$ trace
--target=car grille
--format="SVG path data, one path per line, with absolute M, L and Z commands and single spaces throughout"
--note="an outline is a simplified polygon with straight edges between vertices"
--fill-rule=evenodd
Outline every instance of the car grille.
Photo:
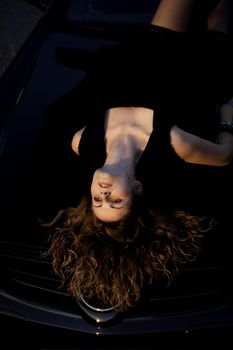
M 25 299 L 32 302 L 42 303 L 46 305 L 57 307 L 60 304 L 65 308 L 74 306 L 72 301 L 64 290 L 60 288 L 58 279 L 51 272 L 51 266 L 49 260 L 41 256 L 43 249 L 36 246 L 9 242 L 0 242 L 0 258 L 1 280 L 1 289 L 8 293 L 12 294 L 17 297 Z M 63 302 L 61 303 L 61 298 Z
M 129 313 L 136 315 L 139 312 L 148 315 L 155 312 L 159 315 L 178 312 L 189 312 L 195 309 L 213 307 L 214 304 L 224 302 L 232 286 L 232 281 L 230 276 L 233 276 L 232 266 L 209 267 L 205 266 L 199 267 L 193 266 L 182 270 L 169 288 L 162 284 L 152 285 L 144 290 L 142 299 L 138 306 Z M 49 260 L 41 256 L 43 249 L 36 246 L 9 242 L 0 242 L 1 289 L 18 297 L 60 309 L 74 312 L 74 306 L 78 307 L 76 301 L 69 297 L 67 293 L 60 287 L 58 278 L 51 273 L 51 265 Z

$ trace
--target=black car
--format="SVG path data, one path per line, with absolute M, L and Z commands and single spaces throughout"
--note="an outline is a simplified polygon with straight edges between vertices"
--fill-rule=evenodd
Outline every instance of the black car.
M 41 224 L 41 219 L 45 221 L 52 217 L 58 209 L 69 204 L 72 199 L 75 180 L 71 170 L 75 163 L 75 155 L 66 152 L 58 138 L 60 121 L 55 119 L 44 123 L 43 114 L 45 108 L 74 87 L 83 79 L 88 61 L 92 59 L 94 53 L 103 46 L 117 44 L 128 28 L 138 28 L 149 21 L 159 1 L 119 0 L 114 1 L 94 0 L 57 0 L 50 2 L 34 31 L 1 79 L 0 84 L 0 206 L 0 301 L 1 339 L 5 339 L 10 348 L 14 342 L 28 348 L 51 349 L 127 349 L 190 349 L 200 347 L 203 337 L 211 344 L 227 344 L 233 328 L 233 266 L 231 238 L 233 230 L 232 217 L 232 164 L 223 169 L 191 166 L 184 175 L 173 173 L 182 189 L 182 199 L 214 214 L 219 223 L 214 231 L 206 236 L 202 254 L 199 260 L 183 267 L 169 288 L 160 283 L 144 289 L 142 298 L 136 307 L 124 313 L 120 313 L 113 308 L 104 308 L 94 301 L 74 300 L 60 287 L 59 280 L 51 271 L 51 263 L 42 254 L 46 247 L 46 231 Z M 186 186 L 193 186 L 186 199 Z

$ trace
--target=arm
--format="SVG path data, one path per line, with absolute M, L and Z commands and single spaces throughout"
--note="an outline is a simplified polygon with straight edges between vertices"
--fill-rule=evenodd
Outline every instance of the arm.
M 194 0 L 161 0 L 152 19 L 151 24 L 167 28 L 175 31 L 182 32 L 186 32 L 189 27 L 189 24 L 194 4 Z
M 193 163 L 197 164 L 217 166 L 224 166 L 229 164 L 233 157 L 233 134 L 227 131 L 223 131 L 219 132 L 216 143 L 214 143 L 187 132 L 175 126 L 171 129 L 171 143 L 174 149 L 178 155 L 185 161 L 189 163 Z M 229 101 L 229 104 L 225 104 L 221 107 L 219 111 L 220 117 L 220 121 L 233 122 L 233 107 Z
M 79 145 L 83 131 L 85 130 L 86 126 L 84 127 L 75 133 L 72 139 L 71 143 L 71 147 L 74 152 L 78 155 L 79 155 Z

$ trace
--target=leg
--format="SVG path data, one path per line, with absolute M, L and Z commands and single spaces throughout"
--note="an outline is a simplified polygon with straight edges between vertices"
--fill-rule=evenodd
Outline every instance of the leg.
M 232 23 L 232 0 L 220 0 L 208 17 L 208 23 L 207 21 L 208 28 L 209 30 L 213 30 L 223 32 L 227 34 L 231 33 Z
M 175 31 L 184 32 L 188 30 L 192 12 L 193 6 L 195 0 L 161 0 L 154 15 L 152 19 L 151 24 L 156 25 L 170 29 Z

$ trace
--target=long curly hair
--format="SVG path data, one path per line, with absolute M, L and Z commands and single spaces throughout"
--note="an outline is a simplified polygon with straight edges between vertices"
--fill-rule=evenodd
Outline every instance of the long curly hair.
M 96 218 L 92 211 L 90 195 L 85 195 L 77 207 L 71 207 L 61 210 L 51 223 L 45 224 L 49 229 L 50 234 L 48 239 L 49 245 L 44 255 L 51 256 L 53 271 L 61 278 L 61 286 L 66 288 L 67 292 L 78 300 L 81 295 L 87 300 L 94 298 L 98 299 L 103 306 L 112 306 L 121 311 L 126 310 L 134 306 L 140 298 L 142 289 L 144 286 L 165 277 L 169 285 L 181 264 L 195 260 L 200 252 L 203 233 L 209 230 L 214 225 L 214 220 L 208 220 L 204 217 L 200 218 L 181 211 L 162 211 L 148 208 L 138 195 L 135 201 L 129 215 L 119 222 L 105 223 Z

